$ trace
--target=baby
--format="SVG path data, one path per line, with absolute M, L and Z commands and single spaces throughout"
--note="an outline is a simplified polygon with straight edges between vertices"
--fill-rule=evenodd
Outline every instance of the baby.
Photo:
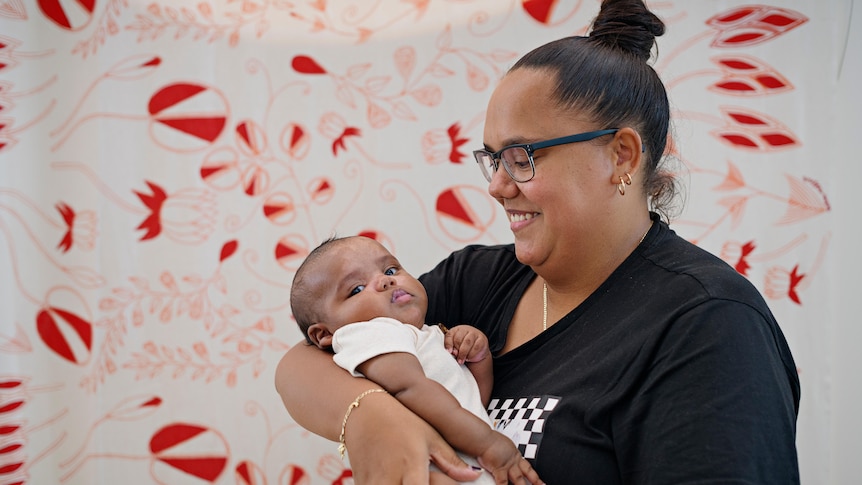
M 335 362 L 356 376 L 363 376 L 375 382 L 435 428 L 453 447 L 467 455 L 462 457 L 469 465 L 477 462 L 494 476 L 483 475 L 473 483 L 542 483 L 537 474 L 510 439 L 492 428 L 486 410 L 492 384 L 492 361 L 486 336 L 473 326 L 461 325 L 448 329 L 426 325 L 427 296 L 423 285 L 401 267 L 397 259 L 377 241 L 364 236 L 329 239 L 313 250 L 297 271 L 293 281 L 290 298 L 293 315 L 309 342 L 323 349 L 333 349 Z M 432 483 L 455 483 L 441 473 L 431 471 Z

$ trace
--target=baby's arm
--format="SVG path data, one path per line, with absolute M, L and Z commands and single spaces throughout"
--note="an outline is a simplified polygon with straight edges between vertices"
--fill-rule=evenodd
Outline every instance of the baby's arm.
M 488 406 L 493 385 L 493 363 L 487 337 L 477 328 L 467 325 L 460 325 L 446 330 L 444 341 L 445 348 L 456 358 L 459 364 L 466 364 L 478 385 L 483 405 Z
M 481 465 L 493 474 L 498 483 L 526 484 L 528 479 L 533 484 L 541 483 L 536 473 L 529 464 L 520 454 L 510 439 L 489 427 L 487 423 L 462 407 L 455 397 L 439 383 L 426 377 L 419 361 L 415 356 L 405 352 L 391 352 L 374 357 L 357 366 L 357 370 L 392 394 L 407 407 L 437 429 L 452 446 L 472 456 L 478 457 Z

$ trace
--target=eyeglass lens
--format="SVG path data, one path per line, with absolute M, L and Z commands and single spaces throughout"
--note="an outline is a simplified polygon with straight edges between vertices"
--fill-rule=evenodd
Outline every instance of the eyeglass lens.
M 529 155 L 526 149 L 522 147 L 512 147 L 503 151 L 500 155 L 500 161 L 509 175 L 516 181 L 520 182 L 524 182 L 532 178 L 534 171 Z M 480 166 L 486 179 L 490 182 L 496 169 L 496 162 L 490 153 L 484 152 L 480 154 Z

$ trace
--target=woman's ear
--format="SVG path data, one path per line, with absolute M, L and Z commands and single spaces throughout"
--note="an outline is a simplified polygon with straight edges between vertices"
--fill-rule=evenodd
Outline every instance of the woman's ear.
M 309 327 L 307 333 L 311 341 L 320 348 L 325 350 L 331 348 L 332 344 L 332 334 L 324 324 L 320 323 L 316 323 Z
M 617 167 L 620 174 L 627 173 L 632 175 L 636 173 L 643 158 L 643 152 L 644 146 L 639 133 L 630 127 L 626 127 L 619 130 L 616 135 Z

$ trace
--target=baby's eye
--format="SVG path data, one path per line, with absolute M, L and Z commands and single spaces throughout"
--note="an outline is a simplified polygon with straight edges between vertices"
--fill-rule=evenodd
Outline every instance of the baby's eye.
M 351 290 L 349 296 L 353 296 L 364 290 L 365 286 L 363 285 L 358 285 Z
M 384 271 L 384 274 L 389 275 L 393 275 L 397 273 L 397 267 L 390 267 Z

